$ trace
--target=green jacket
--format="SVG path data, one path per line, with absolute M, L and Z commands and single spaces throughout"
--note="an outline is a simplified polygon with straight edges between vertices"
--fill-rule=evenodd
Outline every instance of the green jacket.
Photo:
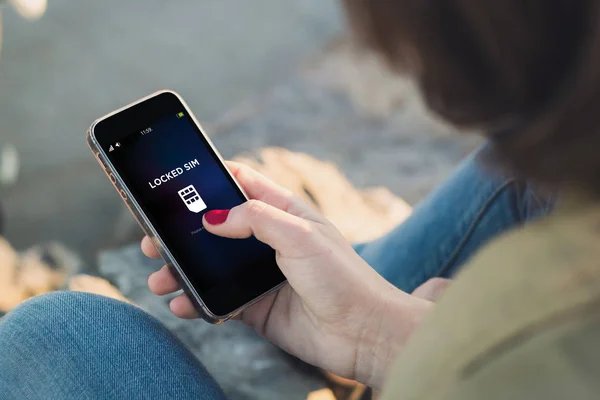
M 600 204 L 580 199 L 572 199 L 551 216 L 510 233 L 495 241 L 475 256 L 441 300 L 434 311 L 404 349 L 390 375 L 383 399 L 418 400 L 449 399 L 463 400 L 526 399 L 600 399 Z

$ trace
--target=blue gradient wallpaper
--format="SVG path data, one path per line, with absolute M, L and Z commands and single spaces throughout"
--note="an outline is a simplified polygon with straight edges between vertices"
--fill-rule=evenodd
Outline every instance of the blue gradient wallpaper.
M 162 119 L 142 132 L 135 132 L 120 141 L 120 146 L 108 154 L 114 166 L 168 247 L 211 311 L 232 312 L 226 308 L 242 305 L 265 290 L 285 280 L 275 262 L 275 250 L 253 238 L 245 239 L 228 239 L 215 236 L 203 229 L 202 218 L 204 213 L 212 209 L 230 209 L 245 201 L 243 197 L 189 117 L 173 115 Z M 223 295 L 227 297 L 227 307 L 222 306 Z

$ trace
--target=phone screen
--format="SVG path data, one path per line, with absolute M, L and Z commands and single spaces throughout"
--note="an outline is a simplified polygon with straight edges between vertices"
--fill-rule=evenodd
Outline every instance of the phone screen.
M 216 236 L 203 229 L 202 218 L 207 211 L 215 209 L 230 209 L 245 202 L 245 198 L 178 98 L 171 93 L 163 93 L 100 122 L 94 129 L 94 135 L 118 174 L 210 311 L 218 316 L 227 315 L 285 280 L 276 263 L 274 250 L 253 237 L 246 239 L 230 239 Z

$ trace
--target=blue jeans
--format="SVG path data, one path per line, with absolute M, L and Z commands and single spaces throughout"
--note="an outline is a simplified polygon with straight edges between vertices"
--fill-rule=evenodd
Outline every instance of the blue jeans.
M 555 202 L 554 196 L 540 196 L 530 185 L 513 178 L 492 175 L 480 166 L 477 160 L 479 152 L 475 152 L 464 160 L 452 176 L 418 205 L 409 218 L 384 237 L 369 243 L 356 245 L 355 250 L 385 278 L 399 288 L 409 293 L 432 277 L 450 278 L 487 242 L 500 234 L 525 223 L 546 215 L 552 210 Z
M 160 399 L 225 399 L 225 395 L 197 359 L 168 331 L 156 320 L 136 307 L 107 298 L 83 293 L 57 292 L 35 298 L 24 303 L 0 320 L 0 399 L 132 399 L 137 398 Z M 477 249 L 496 235 L 515 226 L 548 213 L 553 205 L 552 199 L 540 199 L 531 188 L 513 179 L 495 178 L 485 173 L 472 157 L 468 158 L 452 177 L 420 205 L 409 219 L 386 236 L 371 243 L 356 246 L 357 251 L 388 280 L 405 291 L 411 291 L 430 277 L 451 277 Z

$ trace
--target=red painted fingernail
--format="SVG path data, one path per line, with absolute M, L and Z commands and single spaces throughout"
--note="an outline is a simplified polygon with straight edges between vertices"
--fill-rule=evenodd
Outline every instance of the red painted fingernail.
M 211 225 L 221 225 L 227 220 L 230 210 L 211 210 L 204 215 L 206 222 L 210 224 Z

